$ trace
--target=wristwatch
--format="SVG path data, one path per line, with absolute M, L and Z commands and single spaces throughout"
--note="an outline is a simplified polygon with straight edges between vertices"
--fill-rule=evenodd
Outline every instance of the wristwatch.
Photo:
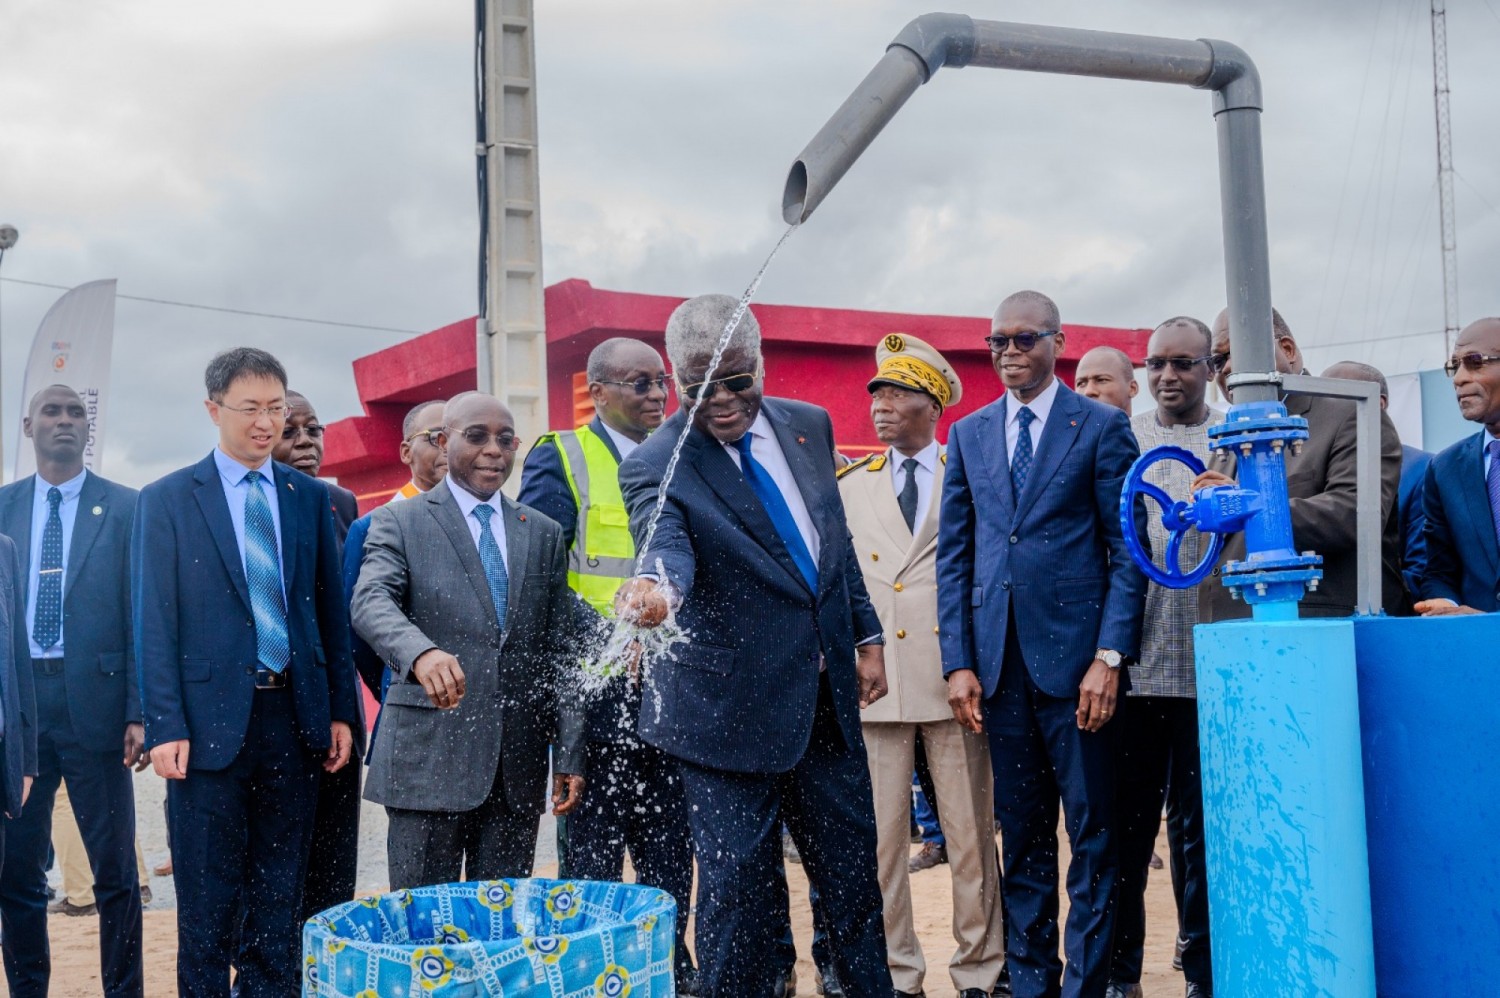
M 1122 655 L 1117 651 L 1101 648 L 1096 651 L 1096 659 L 1102 661 L 1111 669 L 1120 669 L 1122 662 Z

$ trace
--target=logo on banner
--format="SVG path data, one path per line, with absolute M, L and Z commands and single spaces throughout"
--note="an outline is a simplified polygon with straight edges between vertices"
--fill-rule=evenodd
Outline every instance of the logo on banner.
M 51 346 L 53 353 L 52 366 L 55 372 L 60 373 L 64 372 L 67 366 L 72 343 L 64 341 L 52 341 Z

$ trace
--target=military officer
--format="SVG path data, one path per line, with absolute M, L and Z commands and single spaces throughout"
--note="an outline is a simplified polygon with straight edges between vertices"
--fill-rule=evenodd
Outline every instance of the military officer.
M 874 430 L 887 449 L 841 469 L 839 484 L 855 549 L 886 638 L 889 695 L 864 709 L 861 716 L 872 780 L 877 828 L 877 853 L 889 966 L 897 998 L 922 994 L 925 961 L 913 924 L 908 864 L 912 772 L 919 739 L 929 760 L 954 883 L 953 933 L 959 947 L 948 967 L 959 998 L 986 998 L 1001 976 L 1004 960 L 997 855 L 993 839 L 993 779 L 986 737 L 961 728 L 948 704 L 937 636 L 936 548 L 944 453 L 934 436 L 943 410 L 960 399 L 961 385 L 950 364 L 930 345 L 910 335 L 891 333 L 876 348 L 877 372 L 868 385 Z

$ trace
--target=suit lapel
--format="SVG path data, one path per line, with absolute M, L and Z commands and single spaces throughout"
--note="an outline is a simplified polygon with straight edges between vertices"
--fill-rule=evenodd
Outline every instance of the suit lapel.
M 1076 440 L 1081 430 L 1083 407 L 1075 393 L 1059 382 L 1058 391 L 1047 419 L 1043 426 L 1037 451 L 1017 505 L 1017 514 L 1014 522 L 1019 523 L 1051 481 L 1062 461 Z
M 463 570 L 492 623 L 499 628 L 486 576 L 474 541 L 461 511 L 448 486 L 441 484 L 423 495 L 420 500 L 429 503 L 428 507 L 455 550 Z
M 252 607 L 243 565 L 223 485 L 214 456 L 211 452 L 195 469 L 194 476 L 196 482 L 195 497 L 217 547 L 225 568 L 246 608 Z
M 1469 514 L 1475 524 L 1474 534 L 1480 539 L 1480 546 L 1489 564 L 1489 575 L 1494 576 L 1500 561 L 1500 538 L 1497 538 L 1489 497 L 1483 462 L 1483 448 L 1475 445 L 1478 441 L 1472 441 L 1460 451 L 1460 473 L 1461 491 L 1464 496 Z
M 1008 393 L 998 403 L 981 411 L 980 425 L 977 429 L 980 436 L 980 461 L 989 477 L 996 495 L 1000 499 L 1002 518 L 1007 522 L 1012 522 L 1015 506 L 1015 500 L 1009 468 L 1007 437 L 1008 410 L 1010 400 Z
M 283 579 L 289 602 L 297 563 L 298 539 L 304 534 L 299 528 L 298 494 L 292 481 L 290 467 L 272 462 L 272 475 L 278 502 L 278 510 L 280 521 L 280 539 Z M 311 525 L 315 537 L 319 525 Z
M 88 554 L 100 533 L 108 511 L 107 491 L 99 478 L 88 472 L 81 490 L 75 515 L 64 581 L 63 599 L 65 603 L 76 581 L 82 573 Z
M 703 479 L 747 529 L 750 538 L 759 543 L 803 590 L 807 590 L 806 580 L 796 566 L 768 514 L 723 446 L 710 436 L 695 429 L 690 442 L 696 443 L 694 463 Z
M 525 578 L 532 547 L 532 524 L 523 519 L 517 504 L 502 495 L 503 519 L 505 527 L 508 564 L 509 590 L 514 595 L 519 589 L 516 580 Z M 509 623 L 515 616 L 515 599 L 507 601 L 507 621 L 503 629 L 510 630 Z
M 11 487 L 4 498 L 4 506 L 0 510 L 0 531 L 8 535 L 16 546 L 23 571 L 29 575 L 33 505 L 34 501 L 35 475 L 21 479 Z M 29 594 L 29 579 L 20 583 L 21 592 Z

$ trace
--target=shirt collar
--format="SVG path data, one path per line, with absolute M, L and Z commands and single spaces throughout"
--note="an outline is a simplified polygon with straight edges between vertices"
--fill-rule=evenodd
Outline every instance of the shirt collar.
M 600 417 L 600 423 L 614 444 L 622 462 L 631 453 L 639 446 L 637 442 L 617 431 Z
M 1022 403 L 1012 396 L 1007 406 L 1007 425 L 1017 423 L 1019 411 L 1023 405 L 1031 410 L 1039 425 L 1044 425 L 1058 394 L 1060 383 L 1055 374 L 1050 384 L 1030 402 Z
M 935 438 L 929 445 L 912 457 L 917 461 L 919 467 L 935 475 L 940 449 Z M 894 468 L 898 469 L 907 458 L 892 447 L 888 449 L 889 459 Z
M 260 471 L 274 486 L 275 482 L 274 471 L 274 461 L 268 457 L 257 469 L 250 469 L 229 456 L 216 446 L 213 452 L 217 468 L 222 478 L 232 487 L 236 487 L 240 485 L 250 470 Z
M 774 430 L 766 416 L 763 406 L 757 413 L 756 417 L 745 434 L 753 438 L 770 439 L 774 438 Z M 738 441 L 721 444 L 728 449 L 737 449 Z
M 468 518 L 479 505 L 488 505 L 498 513 L 504 513 L 499 491 L 491 496 L 489 500 L 481 500 L 476 496 L 455 483 L 451 477 L 446 476 L 443 480 L 459 507 L 464 517 Z
M 87 468 L 73 478 L 56 486 L 60 491 L 63 503 L 76 499 L 81 492 L 82 487 L 87 475 Z M 35 494 L 44 498 L 53 486 L 36 474 L 35 479 Z

